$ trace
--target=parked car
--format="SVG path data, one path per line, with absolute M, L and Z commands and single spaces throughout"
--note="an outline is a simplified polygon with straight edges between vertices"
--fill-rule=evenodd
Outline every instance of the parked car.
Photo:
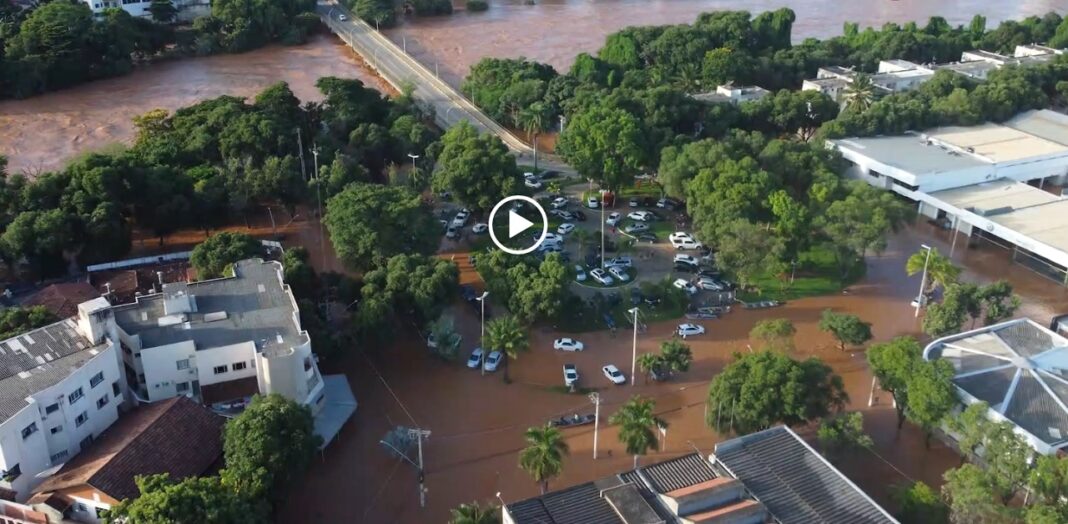
M 657 238 L 655 234 L 648 232 L 642 233 L 637 236 L 637 239 L 642 242 L 653 243 L 657 242 Z
M 682 290 L 691 296 L 697 293 L 698 289 L 691 283 L 687 279 L 678 278 L 673 283 L 674 287 Z
M 713 278 L 705 277 L 701 277 L 698 281 L 698 285 L 701 289 L 713 291 L 717 291 L 717 292 L 726 290 L 726 286 L 722 283 Z
M 562 245 L 559 243 L 551 243 L 547 242 L 538 246 L 537 252 L 542 253 L 562 253 L 563 251 Z
M 546 170 L 540 175 L 540 179 L 543 180 L 551 179 L 557 177 L 559 174 L 559 172 L 552 170 Z
M 617 226 L 622 218 L 621 214 L 617 212 L 613 212 L 608 215 L 605 223 L 609 226 Z
M 641 201 L 639 197 L 632 197 L 629 201 L 629 207 L 635 208 L 640 206 Z
M 524 185 L 529 188 L 536 189 L 542 189 L 542 182 L 534 178 L 526 178 L 524 181 Z
M 656 207 L 669 210 L 673 210 L 680 206 L 680 202 L 670 198 L 665 197 L 658 200 L 656 204 Z
M 340 16 L 339 14 L 338 20 L 344 22 L 348 20 L 348 19 L 347 15 L 341 14 Z
M 571 211 L 571 212 L 577 220 L 581 222 L 587 220 L 587 216 L 586 215 L 583 211 L 577 209 L 573 211 Z
M 649 225 L 642 223 L 634 223 L 626 226 L 623 230 L 627 233 L 637 233 L 647 231 L 649 230 Z
M 684 324 L 680 324 L 677 329 L 677 334 L 684 339 L 690 336 L 700 335 L 705 333 L 705 329 L 703 326 L 690 323 L 686 323 Z
M 719 279 L 722 275 L 720 271 L 712 269 L 703 269 L 698 272 L 698 277 L 707 277 L 715 279 Z
M 698 249 L 702 247 L 701 243 L 696 241 L 690 234 L 683 232 L 677 232 L 670 235 L 669 239 L 672 245 L 676 249 Z
M 621 282 L 626 282 L 630 280 L 630 278 L 625 267 L 614 266 L 608 269 L 608 272 Z
M 483 365 L 483 369 L 486 371 L 496 371 L 502 359 L 503 355 L 500 351 L 495 350 L 490 352 Z
M 476 347 L 472 352 L 467 361 L 467 367 L 471 369 L 477 369 L 482 363 L 483 358 L 484 354 L 482 349 Z
M 586 280 L 587 276 L 585 270 L 579 265 L 574 266 L 575 272 L 575 277 L 576 281 L 582 282 Z
M 477 223 L 472 226 L 472 233 L 477 234 L 484 234 L 488 232 L 488 224 L 482 223 Z
M 557 233 L 561 235 L 566 235 L 570 233 L 575 229 L 575 225 L 571 223 L 566 223 L 566 222 L 557 227 Z
M 647 211 L 635 211 L 628 214 L 627 217 L 628 218 L 635 221 L 644 222 L 653 221 L 654 217 L 651 212 Z
M 563 370 L 564 380 L 565 386 L 570 387 L 578 382 L 579 376 L 576 366 L 572 364 L 563 364 Z
M 576 218 L 575 217 L 571 212 L 567 211 L 560 211 L 557 216 L 563 220 L 566 221 L 572 221 Z
M 691 265 L 695 267 L 699 266 L 699 262 L 697 258 L 691 255 L 683 254 L 675 254 L 673 261 L 676 265 L 682 263 Z
M 679 272 L 692 273 L 696 272 L 699 268 L 690 264 L 684 263 L 675 263 L 673 267 L 674 270 Z
M 605 268 L 610 267 L 619 266 L 627 268 L 633 267 L 633 259 L 628 256 L 621 256 L 610 259 L 605 262 Z
M 554 341 L 554 349 L 564 351 L 583 351 L 584 347 L 583 343 L 577 340 L 570 338 L 559 338 Z
M 622 385 L 626 383 L 626 378 L 620 370 L 614 364 L 609 364 L 602 367 L 603 374 L 612 382 L 617 385 Z
M 600 204 L 599 200 L 595 197 L 589 197 L 587 200 L 586 204 L 588 208 L 595 209 L 599 208 Z
M 566 207 L 568 203 L 567 199 L 564 197 L 557 197 L 551 201 L 550 206 L 554 209 L 560 209 Z
M 551 232 L 547 232 L 543 244 L 556 243 L 561 243 L 565 240 L 563 237 L 557 234 Z M 540 237 L 540 233 L 535 232 L 532 236 L 532 239 L 536 241 Z
M 597 268 L 590 271 L 590 277 L 594 280 L 603 285 L 607 286 L 613 284 L 613 280 L 602 268 Z
M 599 252 L 591 252 L 586 255 L 584 260 L 587 268 L 599 267 L 601 258 Z
M 459 228 L 450 224 L 446 232 L 446 238 L 451 239 L 459 239 Z

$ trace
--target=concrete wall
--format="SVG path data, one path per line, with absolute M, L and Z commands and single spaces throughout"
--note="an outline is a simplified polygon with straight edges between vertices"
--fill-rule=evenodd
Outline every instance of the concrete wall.
M 208 385 L 256 376 L 256 348 L 254 342 L 250 341 L 242 343 L 203 350 L 196 352 L 196 363 L 197 371 L 201 386 Z M 225 366 L 227 371 L 215 375 L 214 367 Z M 246 367 L 241 370 L 234 370 L 234 364 L 242 363 Z
M 176 384 L 180 382 L 191 382 L 197 379 L 197 364 L 195 343 L 191 341 L 184 341 L 178 343 L 144 349 L 140 351 L 145 378 L 145 385 L 150 403 L 177 396 Z M 190 362 L 189 368 L 182 370 L 177 369 L 177 362 L 188 358 Z

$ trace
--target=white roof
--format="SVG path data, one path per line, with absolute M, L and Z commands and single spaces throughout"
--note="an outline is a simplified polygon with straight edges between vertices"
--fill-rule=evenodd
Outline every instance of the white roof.
M 989 220 L 1029 238 L 1064 252 L 1068 252 L 1068 200 L 1024 183 L 1006 180 L 997 181 L 930 193 L 932 197 L 958 208 L 968 210 Z

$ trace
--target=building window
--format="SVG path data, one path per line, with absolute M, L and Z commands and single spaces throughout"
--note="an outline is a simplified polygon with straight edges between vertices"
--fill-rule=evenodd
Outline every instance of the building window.
M 177 369 L 178 370 L 185 370 L 189 369 L 190 365 L 190 360 L 188 359 L 184 359 L 176 361 Z
M 66 458 L 68 455 L 68 451 L 64 450 L 50 456 L 50 463 L 54 464 L 61 460 Z
M 223 365 L 221 366 L 217 366 L 213 368 L 214 374 L 217 374 L 216 375 L 225 373 L 229 370 L 227 365 Z
M 119 397 L 121 393 L 121 390 L 119 381 L 115 381 L 112 385 L 113 389 L 113 394 L 115 397 Z
M 32 423 L 21 430 L 21 435 L 24 440 L 30 436 L 38 431 L 38 427 L 37 427 L 36 423 Z
M 232 369 L 235 371 L 243 370 L 246 369 L 246 363 L 244 362 L 236 362 L 232 364 Z
M 92 444 L 93 440 L 94 440 L 92 435 L 87 436 L 87 437 L 80 441 L 80 448 L 83 452 L 90 444 Z
M 90 381 L 91 388 L 94 388 L 100 384 L 104 380 L 104 376 L 103 372 L 99 372 L 93 376 Z
M 86 422 L 87 422 L 88 418 L 87 412 L 83 412 L 77 416 L 75 420 L 76 424 L 76 427 L 80 427 L 82 425 Z
M 187 382 L 180 382 L 176 384 L 176 389 L 177 393 L 182 394 L 188 392 L 189 388 L 189 383 Z
M 15 464 L 3 473 L 3 480 L 10 482 L 16 480 L 21 474 L 21 469 L 19 464 Z
M 50 428 L 50 433 L 54 435 L 55 434 L 61 433 L 63 430 L 62 424 L 61 425 Z
M 104 396 L 99 399 L 98 400 L 96 404 L 99 411 L 100 408 L 101 409 L 108 404 L 109 400 L 109 398 L 107 394 L 104 395 Z
M 55 412 L 59 409 L 59 407 L 58 403 L 54 403 L 47 406 L 46 406 L 45 410 L 45 414 L 48 415 Z
M 82 388 L 78 388 L 78 389 L 68 395 L 68 402 L 72 405 L 82 398 L 84 395 Z

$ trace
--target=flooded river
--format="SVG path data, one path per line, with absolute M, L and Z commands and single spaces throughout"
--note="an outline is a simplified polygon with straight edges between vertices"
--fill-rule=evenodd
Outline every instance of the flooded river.
M 525 56 L 566 69 L 577 52 L 596 50 L 608 34 L 626 26 L 691 22 L 700 12 L 738 8 L 755 12 L 786 6 L 798 13 L 793 35 L 797 38 L 837 35 L 846 20 L 877 26 L 889 21 L 925 20 L 932 15 L 944 15 L 953 24 L 966 23 L 974 13 L 984 14 L 991 26 L 1002 20 L 1068 10 L 1068 0 L 859 0 L 541 0 L 529 7 L 520 0 L 494 0 L 489 11 L 410 21 L 386 34 L 452 83 L 458 83 L 471 65 L 484 56 L 509 57 Z M 133 137 L 132 117 L 156 108 L 173 109 L 223 94 L 249 96 L 275 81 L 286 80 L 301 99 L 315 98 L 314 80 L 329 75 L 358 78 L 382 86 L 350 51 L 333 38 L 323 36 L 299 47 L 271 47 L 243 54 L 174 61 L 148 66 L 128 76 L 96 82 L 26 100 L 0 102 L 0 153 L 9 156 L 11 172 L 37 173 L 61 167 L 74 154 L 128 141 Z

